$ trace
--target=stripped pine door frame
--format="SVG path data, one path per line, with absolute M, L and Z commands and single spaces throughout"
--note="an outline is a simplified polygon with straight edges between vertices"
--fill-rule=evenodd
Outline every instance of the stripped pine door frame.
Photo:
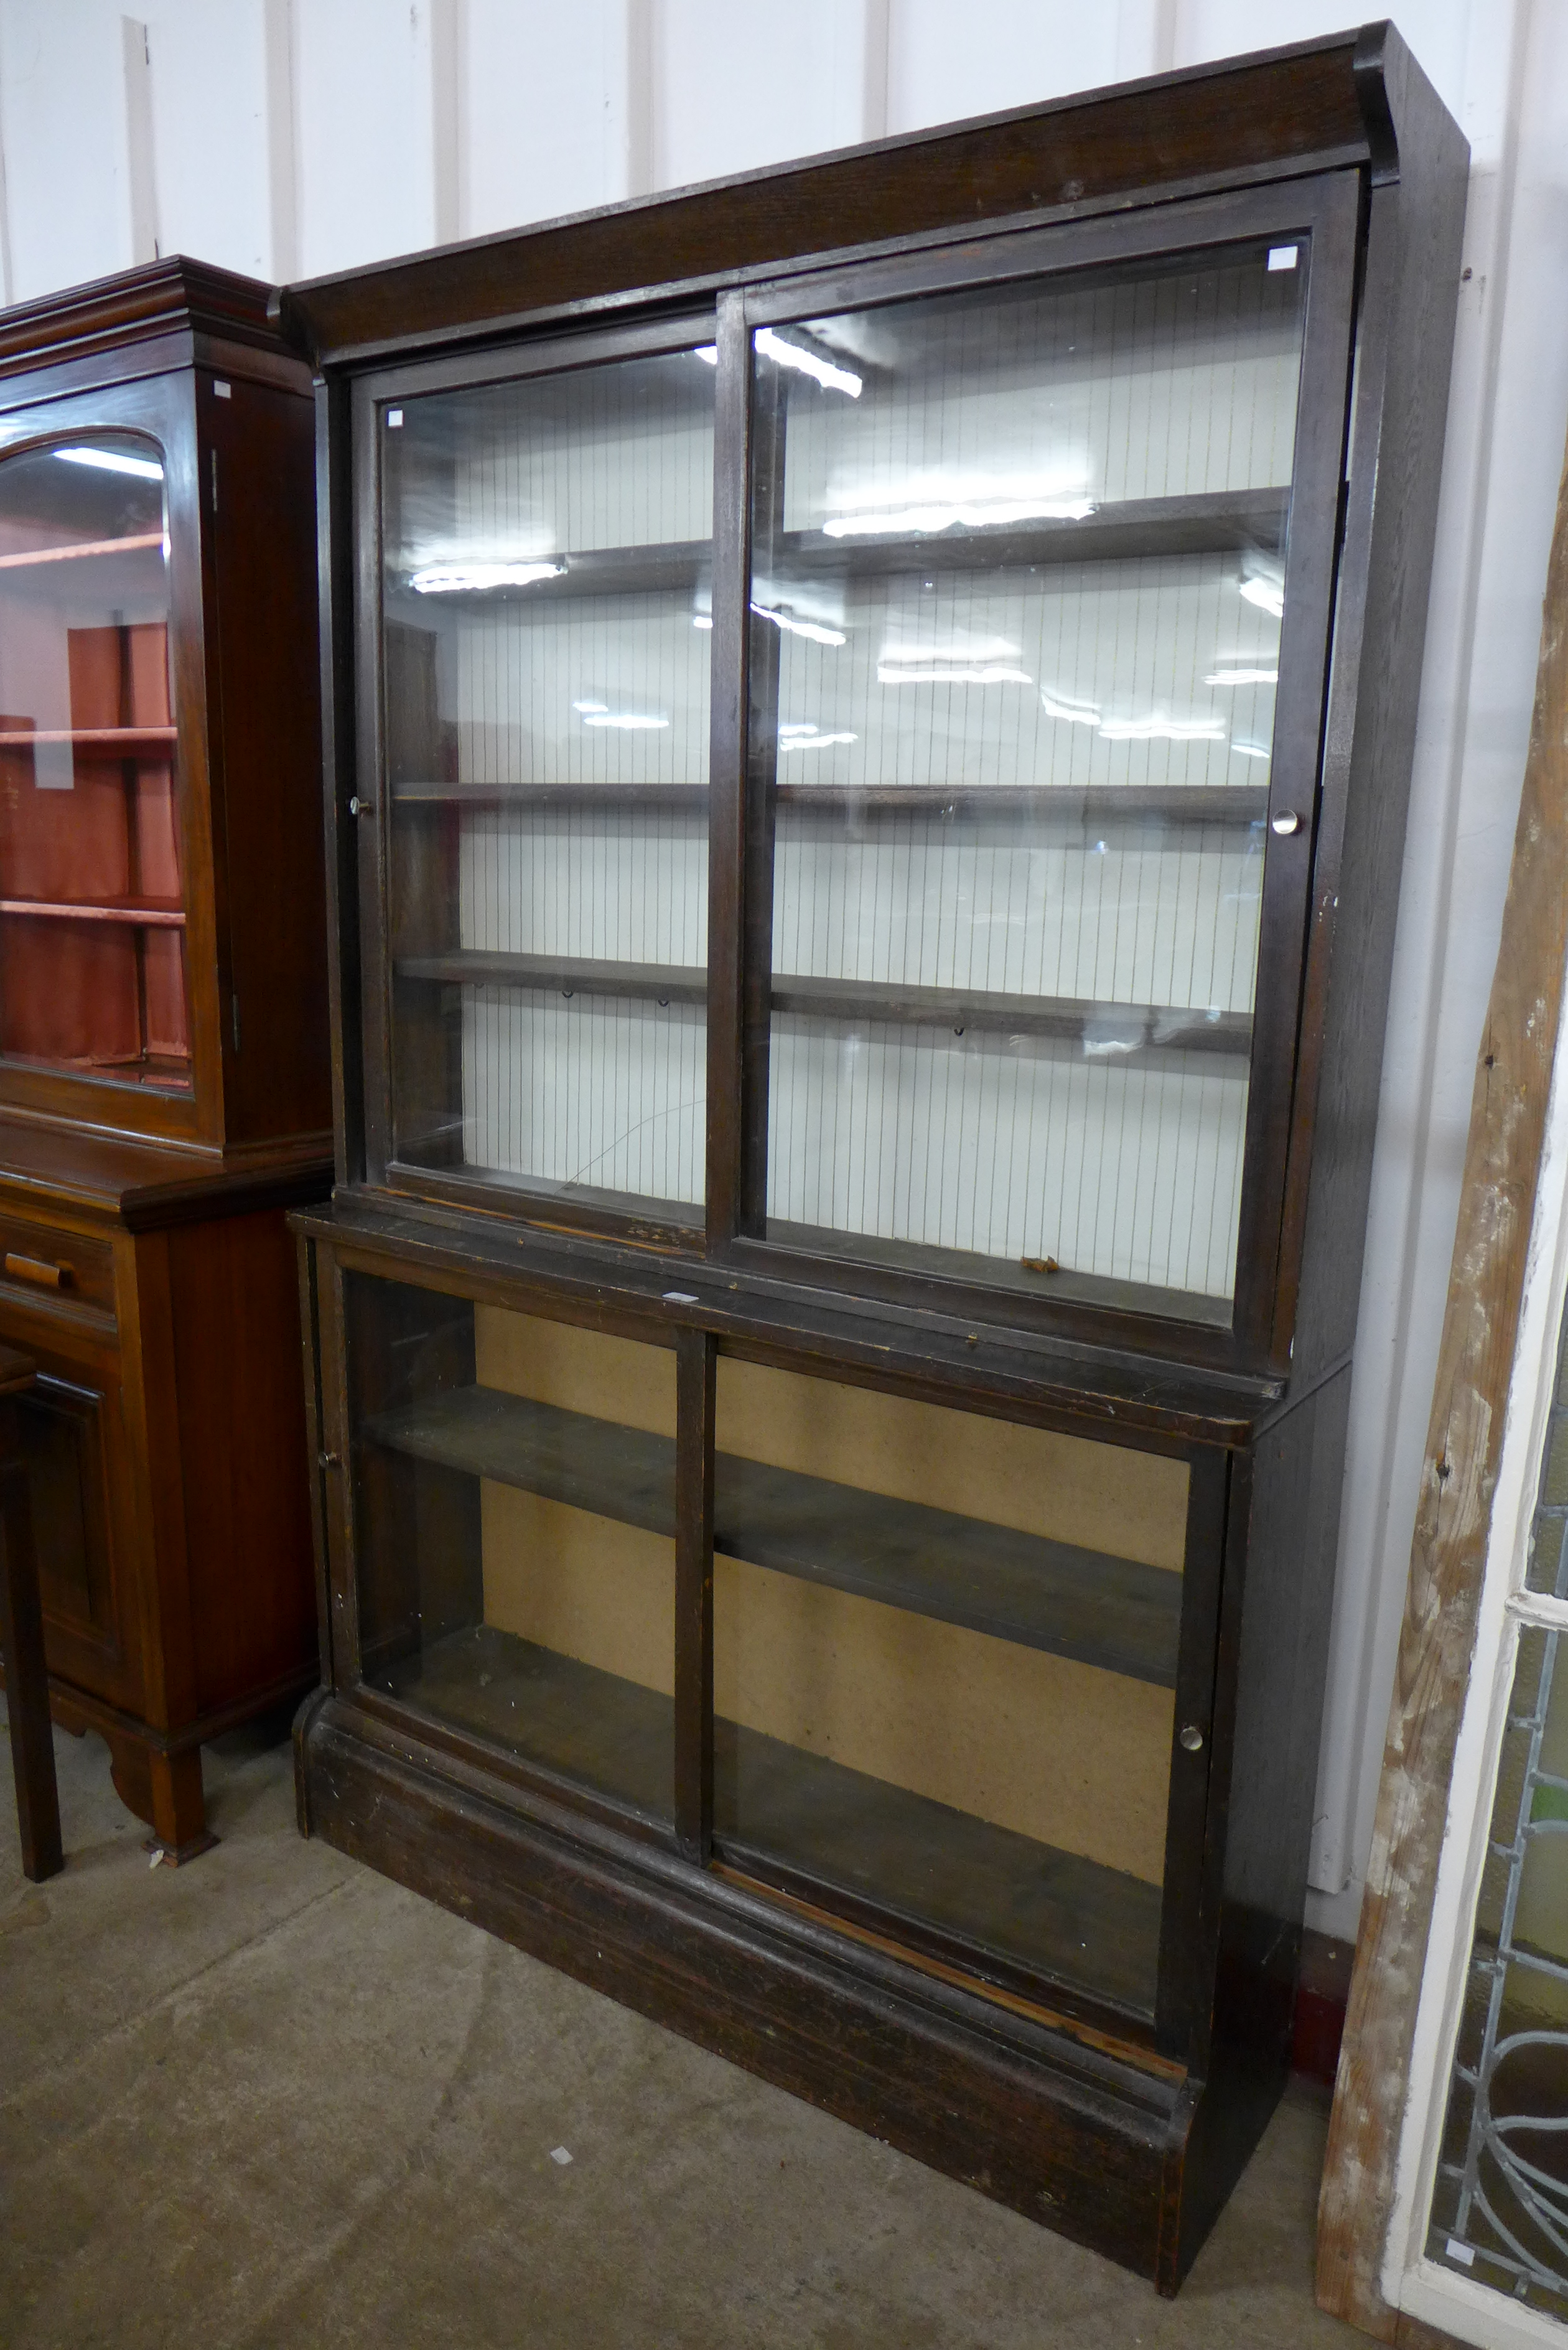
M 1413 2065 L 1423 1981 L 1430 1965 L 1447 1976 L 1452 1952 L 1433 1948 L 1433 1930 L 1454 1923 L 1437 1900 L 1447 1844 L 1468 1841 L 1476 1790 L 1459 1785 L 1455 1768 L 1484 1596 L 1510 1575 L 1518 1513 L 1498 1506 L 1506 1439 L 1515 1420 L 1535 1420 L 1533 1392 L 1551 1366 L 1528 1355 L 1528 1307 L 1547 1285 L 1564 1203 L 1542 1188 L 1543 1165 L 1563 1173 L 1547 1149 L 1568 946 L 1568 464 L 1564 464 L 1549 568 L 1535 703 L 1497 967 L 1478 1060 L 1459 1211 L 1386 1744 L 1319 2211 L 1317 2297 L 1322 2307 L 1407 2350 L 1433 2338 L 1427 2325 L 1386 2298 L 1403 2256 L 1393 2234 L 1397 2185 L 1410 2190 L 1401 2132 L 1446 2085 L 1423 2080 Z

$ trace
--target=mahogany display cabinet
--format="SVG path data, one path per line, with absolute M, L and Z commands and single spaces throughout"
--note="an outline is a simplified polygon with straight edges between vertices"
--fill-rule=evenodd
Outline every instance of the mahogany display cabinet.
M 175 1861 L 205 1848 L 201 1742 L 310 1685 L 317 1651 L 290 1207 L 327 1195 L 332 1166 L 321 842 L 310 372 L 268 323 L 266 287 L 177 259 L 0 313 L 0 1336 L 36 1359 L 41 1376 L 23 1403 L 55 1719 L 106 1736 L 119 1794 Z
M 1467 150 L 1394 31 L 1383 28 L 926 134 L 286 290 L 279 314 L 316 354 L 339 1159 L 331 1210 L 296 1219 L 314 1361 L 326 1679 L 296 1726 L 302 1825 L 776 2082 L 1176 2289 L 1274 2104 L 1288 2066 L 1366 1211 L 1458 278 Z

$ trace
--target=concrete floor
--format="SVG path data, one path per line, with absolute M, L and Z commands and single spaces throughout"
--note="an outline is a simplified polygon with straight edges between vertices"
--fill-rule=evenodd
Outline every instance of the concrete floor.
M 186 1869 L 150 1868 L 138 1826 L 114 1798 L 102 1743 L 57 1737 L 67 1869 L 44 1888 L 21 1877 L 6 1756 L 0 1777 L 0 2336 L 5 2350 L 596 2350 L 596 2345 L 685 2350 L 938 2350 L 1199 2345 L 1210 2350 L 1358 2343 L 1312 2304 L 1312 2238 L 1327 2097 L 1293 2090 L 1178 2302 L 1163 2304 L 1138 2281 L 649 2023 L 296 1833 L 287 1745 L 236 1736 L 205 1756 L 217 1850 Z

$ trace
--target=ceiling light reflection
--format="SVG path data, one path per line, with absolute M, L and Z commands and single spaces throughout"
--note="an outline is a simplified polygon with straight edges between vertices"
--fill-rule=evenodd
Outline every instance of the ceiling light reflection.
M 585 715 L 584 723 L 589 727 L 613 729 L 622 731 L 644 731 L 667 730 L 670 723 L 668 717 L 654 714 L 634 713 L 614 713 L 602 710 Z
M 1217 716 L 1175 719 L 1162 712 L 1157 712 L 1131 718 L 1109 718 L 1103 720 L 1097 731 L 1101 738 L 1109 741 L 1165 741 L 1180 742 L 1223 741 L 1227 733 L 1223 723 Z
M 1044 688 L 1041 691 L 1042 703 L 1047 715 L 1054 720 L 1098 728 L 1101 719 L 1100 707 L 1097 703 L 1075 701 L 1057 695 Z
M 119 452 L 88 447 L 56 449 L 53 453 L 58 460 L 113 473 L 161 482 L 164 477 L 163 468 L 161 463 Z
M 884 685 L 921 684 L 1033 684 L 1033 679 L 1022 670 L 997 662 L 926 661 L 918 664 L 896 665 L 884 661 L 877 663 L 877 682 Z
M 846 640 L 845 631 L 798 618 L 786 610 L 753 602 L 750 608 L 753 614 L 776 625 L 782 631 L 826 646 L 842 646 Z
M 524 586 L 563 574 L 566 566 L 557 561 L 545 561 L 433 566 L 412 574 L 410 584 L 414 592 L 423 595 L 449 593 L 482 592 L 507 586 Z
M 764 327 L 756 332 L 753 344 L 757 351 L 774 359 L 778 364 L 807 375 L 825 389 L 835 390 L 857 400 L 863 389 L 863 379 L 851 371 L 836 366 L 809 349 L 784 339 L 770 328 Z

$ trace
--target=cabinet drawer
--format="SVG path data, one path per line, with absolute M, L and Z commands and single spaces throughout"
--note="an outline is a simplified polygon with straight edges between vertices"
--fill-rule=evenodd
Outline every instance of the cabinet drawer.
M 0 1296 L 36 1305 L 58 1304 L 89 1306 L 112 1316 L 115 1309 L 114 1261 L 109 1242 L 9 1215 L 0 1214 Z

